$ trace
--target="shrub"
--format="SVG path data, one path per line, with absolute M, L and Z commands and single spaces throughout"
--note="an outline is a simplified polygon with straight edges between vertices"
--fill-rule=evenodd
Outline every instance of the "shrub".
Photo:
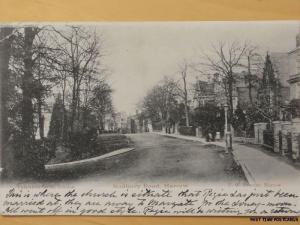
M 95 129 L 89 129 L 87 130 L 81 130 L 69 133 L 69 141 L 67 144 L 67 148 L 68 146 L 71 150 L 71 155 L 74 160 L 76 160 L 81 159 L 86 157 L 86 155 L 93 155 L 97 148 L 98 147 L 97 142 L 97 130 Z
M 56 139 L 52 137 L 47 137 L 49 138 L 40 139 L 35 141 L 35 145 L 38 150 L 39 148 L 39 157 L 43 162 L 45 164 L 51 159 L 55 157 L 55 153 L 57 145 L 57 143 Z
M 11 142 L 9 148 L 12 152 L 13 158 L 12 156 L 12 161 L 8 162 L 10 168 L 8 170 L 12 171 L 6 171 L 10 174 L 15 177 L 33 177 L 38 178 L 43 176 L 45 171 L 44 166 L 46 159 L 46 155 L 43 148 L 41 148 L 40 143 L 33 139 L 24 138 L 24 136 L 20 133 L 16 133 L 13 138 Z
M 180 134 L 185 135 L 192 136 L 196 136 L 196 131 L 195 127 L 190 126 L 186 127 L 188 126 L 180 126 L 178 130 Z

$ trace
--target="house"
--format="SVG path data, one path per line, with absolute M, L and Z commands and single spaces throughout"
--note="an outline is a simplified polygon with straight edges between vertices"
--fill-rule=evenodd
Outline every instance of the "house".
M 252 77 L 251 89 L 249 89 L 249 83 L 246 78 L 248 74 L 244 71 L 241 72 L 236 74 L 234 74 L 234 78 L 235 82 L 234 83 L 233 94 L 234 108 L 236 109 L 238 103 L 241 108 L 245 108 L 249 107 L 250 104 L 251 106 L 251 100 L 254 104 L 255 103 L 257 102 L 258 86 L 257 82 L 253 82 L 259 79 L 257 75 L 253 74 Z
M 194 86 L 195 91 L 194 92 L 194 99 L 195 107 L 207 105 L 205 104 L 209 103 L 215 103 L 216 94 L 214 89 L 216 84 L 213 82 L 210 83 L 207 81 L 198 80 Z
M 195 92 L 194 97 L 194 107 L 204 106 L 206 104 L 214 104 L 218 106 L 224 105 L 226 101 L 226 97 L 223 83 L 222 78 L 219 74 L 215 73 L 212 78 L 207 81 L 199 80 L 195 83 L 194 88 Z M 238 103 L 242 102 L 246 105 L 249 105 L 249 100 L 248 87 L 245 82 L 245 74 L 235 74 L 235 81 L 233 85 L 233 108 L 236 110 Z M 256 90 L 252 91 L 253 98 L 255 98 Z
M 290 100 L 295 99 L 300 99 L 300 27 L 299 31 L 296 37 L 296 44 L 295 48 L 288 52 L 271 52 L 270 55 L 271 60 L 274 67 L 274 72 L 275 70 L 276 77 L 280 82 L 280 93 L 282 100 L 281 99 L 282 104 L 287 104 Z
M 288 70 L 289 77 L 288 82 L 290 86 L 290 100 L 296 99 L 300 99 L 300 27 L 297 35 L 296 36 L 296 48 L 287 53 L 288 55 L 288 62 L 289 72 Z
M 117 131 L 123 133 L 127 133 L 128 131 L 127 120 L 127 116 L 125 112 L 119 112 L 115 113 L 115 127 Z

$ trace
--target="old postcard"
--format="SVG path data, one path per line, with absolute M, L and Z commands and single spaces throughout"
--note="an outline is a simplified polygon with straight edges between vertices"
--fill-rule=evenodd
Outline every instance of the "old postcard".
M 75 23 L 23 23 L 1 24 L 0 30 L 1 120 L 1 178 L 0 207 L 2 215 L 132 215 L 169 216 L 300 216 L 299 190 L 300 182 L 300 21 L 221 22 L 151 22 Z

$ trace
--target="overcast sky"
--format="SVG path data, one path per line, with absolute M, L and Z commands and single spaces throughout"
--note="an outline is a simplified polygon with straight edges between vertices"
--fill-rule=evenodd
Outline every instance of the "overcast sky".
M 293 22 L 212 22 L 148 23 L 111 23 L 99 24 L 99 30 L 104 34 L 106 53 L 105 62 L 112 71 L 109 80 L 114 90 L 113 98 L 115 107 L 117 111 L 124 111 L 128 113 L 134 113 L 138 102 L 147 92 L 154 85 L 166 75 L 171 75 L 175 77 L 178 70 L 178 65 L 184 58 L 194 60 L 200 56 L 202 51 L 210 52 L 211 45 L 221 40 L 227 42 L 238 40 L 240 41 L 247 40 L 260 47 L 262 52 L 287 52 L 295 47 L 295 37 L 299 30 L 299 22 Z

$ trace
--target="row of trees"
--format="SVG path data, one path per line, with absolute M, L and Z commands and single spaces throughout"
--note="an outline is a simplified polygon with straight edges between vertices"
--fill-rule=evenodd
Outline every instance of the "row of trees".
M 70 140 L 69 136 L 92 124 L 89 120 L 94 119 L 96 123 L 103 127 L 104 114 L 113 112 L 111 96 L 112 90 L 106 80 L 107 71 L 101 60 L 104 55 L 103 39 L 94 27 L 72 26 L 26 26 L 0 27 L 1 97 L 1 149 L 6 150 L 2 155 L 2 164 L 8 176 L 33 175 L 42 174 L 46 156 L 42 152 L 42 148 L 47 142 L 45 131 L 45 113 L 51 111 L 51 102 L 55 99 L 50 125 L 49 136 L 59 143 Z
M 166 126 L 171 123 L 176 123 L 187 126 L 201 125 L 205 127 L 209 126 L 207 121 L 216 121 L 216 127 L 220 130 L 224 121 L 220 120 L 220 115 L 224 115 L 223 104 L 229 105 L 229 113 L 228 118 L 230 124 L 237 128 L 246 129 L 252 129 L 251 127 L 255 122 L 270 121 L 278 119 L 282 100 L 280 96 L 281 92 L 281 85 L 277 75 L 276 65 L 271 60 L 269 53 L 264 57 L 260 55 L 258 47 L 252 45 L 246 42 L 242 44 L 235 42 L 230 43 L 220 43 L 216 46 L 213 45 L 210 54 L 203 53 L 202 58 L 197 62 L 187 62 L 185 59 L 179 66 L 177 81 L 175 77 L 166 77 L 150 90 L 143 100 L 142 109 L 149 117 L 153 122 L 158 121 Z M 201 79 L 205 80 L 213 75 L 218 75 L 219 79 L 207 83 L 219 88 L 214 88 L 214 101 L 207 105 L 198 107 L 194 110 L 191 110 L 191 103 L 195 96 L 205 98 L 200 87 L 195 83 L 188 83 L 195 75 Z M 237 92 L 236 85 L 241 74 L 248 90 L 248 106 L 242 110 L 240 106 L 236 107 L 234 103 Z

